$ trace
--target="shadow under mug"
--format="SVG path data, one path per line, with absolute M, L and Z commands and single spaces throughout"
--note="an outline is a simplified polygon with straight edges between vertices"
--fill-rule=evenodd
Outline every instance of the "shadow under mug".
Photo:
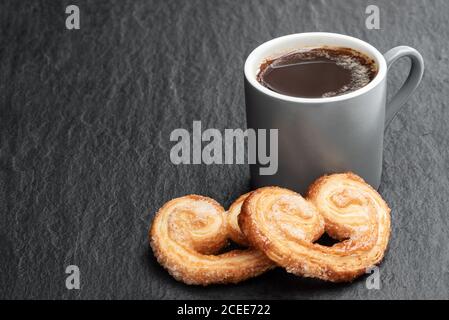
M 372 186 L 377 189 L 380 185 L 382 166 L 383 140 L 384 130 L 420 83 L 424 70 L 424 63 L 421 54 L 411 47 L 399 46 L 392 49 L 383 55 L 375 48 L 366 42 L 356 38 L 340 34 L 316 32 L 287 35 L 271 40 L 254 49 L 247 58 L 244 66 L 246 111 L 248 128 L 259 129 L 278 129 L 278 171 L 272 175 L 262 175 L 259 169 L 265 166 L 259 163 L 251 165 L 252 186 L 256 187 L 275 185 L 289 188 L 303 193 L 313 181 L 324 174 L 351 171 L 359 175 Z M 260 66 L 265 60 L 274 58 L 303 47 L 324 45 L 351 48 L 368 55 L 377 63 L 378 73 L 368 85 L 355 91 L 340 96 L 321 98 L 303 98 L 287 96 L 270 90 L 259 83 L 256 78 Z M 386 104 L 387 75 L 389 67 L 400 57 L 407 57 L 411 59 L 411 68 L 407 79 L 390 102 Z

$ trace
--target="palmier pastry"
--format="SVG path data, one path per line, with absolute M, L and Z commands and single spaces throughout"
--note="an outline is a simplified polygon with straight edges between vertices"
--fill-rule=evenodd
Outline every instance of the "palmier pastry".
M 229 207 L 227 215 L 228 227 L 228 234 L 231 240 L 241 245 L 246 246 L 250 246 L 246 238 L 240 229 L 238 222 L 238 215 L 240 214 L 243 203 L 248 197 L 252 193 L 250 192 L 241 196 Z
M 206 197 L 195 195 L 189 195 L 168 201 L 157 213 L 149 233 L 150 243 L 158 262 L 165 267 L 174 278 L 187 284 L 204 285 L 222 283 L 235 283 L 258 275 L 273 267 L 273 263 L 261 252 L 255 249 L 235 250 L 220 254 L 217 253 L 228 244 L 229 231 L 227 213 L 215 200 Z M 240 205 L 231 207 L 234 215 L 236 211 Z M 239 235 L 238 242 L 245 242 Z
M 266 187 L 254 191 L 244 203 L 239 218 L 239 224 L 249 242 L 262 251 L 272 260 L 293 274 L 336 282 L 349 281 L 362 274 L 370 267 L 380 262 L 387 247 L 390 231 L 390 209 L 378 193 L 354 173 L 326 175 L 313 183 L 309 190 L 307 200 L 293 191 L 276 187 Z M 325 230 L 329 236 L 341 241 L 330 247 L 314 243 Z

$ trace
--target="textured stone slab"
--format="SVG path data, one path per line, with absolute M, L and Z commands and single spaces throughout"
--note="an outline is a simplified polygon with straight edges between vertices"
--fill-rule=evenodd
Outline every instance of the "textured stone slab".
M 381 8 L 381 31 L 366 30 L 364 26 L 366 2 L 361 1 L 183 1 L 76 1 L 81 10 L 81 30 L 69 31 L 64 28 L 65 6 L 57 2 L 11 1 L 0 2 L 0 298 L 54 298 L 73 299 L 136 298 L 140 299 L 259 298 L 397 299 L 449 297 L 449 244 L 447 199 L 449 195 L 449 111 L 446 107 L 449 96 L 449 60 L 447 24 L 449 2 L 443 1 L 370 1 Z M 401 44 L 413 46 L 423 54 L 427 69 L 421 87 L 386 132 L 383 176 L 380 191 L 392 208 L 392 236 L 389 251 L 381 267 L 382 290 L 366 290 L 364 278 L 349 284 L 331 284 L 294 277 L 281 270 L 275 270 L 260 277 L 235 286 L 190 287 L 176 282 L 156 263 L 147 245 L 147 229 L 156 210 L 168 199 L 192 192 L 211 196 L 227 206 L 240 194 L 249 190 L 249 169 L 243 165 L 207 166 L 203 165 L 175 166 L 169 162 L 169 133 L 176 128 L 191 128 L 192 120 L 201 120 L 204 126 L 221 129 L 245 127 L 242 66 L 246 55 L 258 44 L 277 36 L 304 31 L 329 31 L 352 35 L 368 41 L 383 51 Z M 77 264 L 81 271 L 81 291 L 65 289 L 65 266 Z M 390 73 L 391 93 L 401 84 L 407 61 L 400 61 Z

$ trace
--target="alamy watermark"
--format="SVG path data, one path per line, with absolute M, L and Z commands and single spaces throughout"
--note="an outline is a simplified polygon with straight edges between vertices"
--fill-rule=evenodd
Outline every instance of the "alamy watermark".
M 224 135 L 219 129 L 209 128 L 203 131 L 201 121 L 193 121 L 192 132 L 182 128 L 174 129 L 170 135 L 170 141 L 177 142 L 171 149 L 170 154 L 170 159 L 172 163 L 176 165 L 183 164 L 199 164 L 203 163 L 208 165 L 213 164 L 261 164 L 259 171 L 260 175 L 272 175 L 276 173 L 278 169 L 278 129 L 249 129 L 245 130 L 239 129 L 224 129 Z
M 80 11 L 78 6 L 74 5 L 70 5 L 68 6 L 67 6 L 65 11 L 68 15 L 66 18 L 65 24 L 67 29 L 70 30 L 74 30 L 72 29 L 79 30 L 80 28 Z
M 365 21 L 365 25 L 367 29 L 372 30 L 379 30 L 380 28 L 380 10 L 378 6 L 376 5 L 368 5 L 365 10 L 365 14 L 367 14 L 368 15 Z
M 68 290 L 72 290 L 74 289 L 79 290 L 80 288 L 80 271 L 78 266 L 76 265 L 70 265 L 66 267 L 65 272 L 65 273 L 70 275 L 66 278 L 66 279 L 65 283 Z
M 366 274 L 370 274 L 366 279 L 365 285 L 368 290 L 373 290 L 371 289 L 379 290 L 380 288 L 380 274 L 379 267 L 376 266 L 372 266 L 368 268 L 365 271 Z

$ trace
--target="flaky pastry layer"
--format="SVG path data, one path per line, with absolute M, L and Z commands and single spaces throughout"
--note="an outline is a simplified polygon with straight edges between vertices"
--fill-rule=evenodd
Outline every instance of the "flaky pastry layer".
M 164 266 L 174 278 L 187 284 L 204 285 L 215 284 L 236 283 L 258 275 L 275 266 L 262 252 L 256 249 L 234 250 L 221 254 L 217 253 L 227 245 L 229 236 L 240 244 L 248 244 L 239 229 L 235 229 L 235 222 L 243 200 L 239 198 L 237 204 L 231 206 L 232 219 L 228 219 L 228 215 L 222 207 L 214 200 L 206 197 L 195 195 L 189 195 L 168 201 L 157 213 L 149 233 L 150 244 L 159 263 Z M 230 228 L 228 220 L 233 220 L 234 226 Z
M 358 176 L 352 173 L 327 175 L 314 182 L 310 188 L 306 199 L 292 191 L 277 187 L 264 187 L 253 192 L 244 202 L 238 218 L 240 228 L 250 243 L 263 252 L 272 260 L 293 274 L 336 282 L 349 281 L 366 272 L 368 268 L 380 262 L 387 247 L 390 233 L 390 209 L 378 193 Z M 341 241 L 330 247 L 314 243 L 324 232 Z

